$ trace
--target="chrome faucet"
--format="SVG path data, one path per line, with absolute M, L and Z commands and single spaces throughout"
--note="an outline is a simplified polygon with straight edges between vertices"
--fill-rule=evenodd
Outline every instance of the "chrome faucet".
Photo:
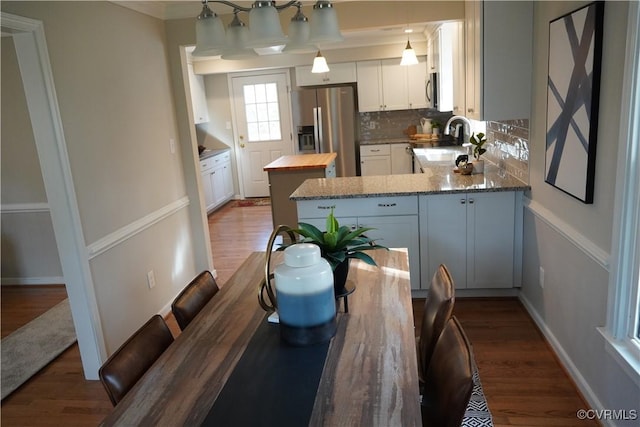
M 461 121 L 463 125 L 463 144 L 468 143 L 471 131 L 471 122 L 466 117 L 462 116 L 452 116 L 446 123 L 444 127 L 444 135 L 450 135 L 450 128 L 451 124 L 455 121 Z

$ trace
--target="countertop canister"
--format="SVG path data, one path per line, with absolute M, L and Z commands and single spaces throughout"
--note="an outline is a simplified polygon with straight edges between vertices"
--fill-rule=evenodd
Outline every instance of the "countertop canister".
M 333 285 L 333 274 L 330 264 L 322 257 L 318 246 L 310 243 L 300 243 L 287 247 L 284 252 L 284 263 L 277 266 L 274 270 L 281 338 L 286 343 L 297 346 L 305 346 L 328 341 L 336 334 L 336 306 Z

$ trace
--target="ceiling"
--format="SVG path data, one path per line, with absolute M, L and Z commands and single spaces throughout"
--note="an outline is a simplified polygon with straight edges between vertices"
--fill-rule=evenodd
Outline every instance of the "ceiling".
M 425 33 L 429 33 L 434 26 L 434 23 L 417 23 L 410 26 L 402 26 L 382 27 L 360 31 L 343 32 L 344 42 L 340 42 L 340 48 L 346 48 L 390 44 L 405 44 L 408 36 L 404 31 L 408 28 L 412 31 L 410 37 L 412 42 L 426 39 Z M 196 0 L 173 0 L 171 1 L 115 1 L 114 3 L 163 20 L 191 18 L 195 20 L 202 8 L 201 2 Z M 232 8 L 219 3 L 209 3 L 209 7 L 219 15 L 231 14 Z M 242 1 L 233 1 L 240 6 L 251 7 L 253 1 Z M 316 1 L 302 1 L 303 4 L 314 4 Z M 280 0 L 280 4 L 285 2 Z

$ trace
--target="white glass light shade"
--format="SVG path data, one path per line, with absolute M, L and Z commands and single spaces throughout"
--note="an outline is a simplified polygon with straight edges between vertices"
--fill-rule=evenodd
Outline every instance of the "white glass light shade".
M 268 47 L 286 44 L 286 38 L 282 30 L 277 9 L 272 5 L 265 5 L 264 2 L 256 2 L 249 13 L 249 24 L 251 37 L 247 47 L 256 48 Z
M 225 35 L 224 26 L 221 19 L 205 5 L 202 12 L 198 17 L 196 24 L 196 46 L 192 54 L 197 57 L 204 56 L 213 56 L 221 54 L 225 46 Z
M 314 44 L 330 43 L 343 41 L 344 39 L 338 27 L 337 14 L 330 2 L 326 1 L 318 1 L 314 6 L 310 20 L 311 28 L 310 32 L 309 43 Z
M 256 52 L 253 49 L 245 47 L 250 39 L 250 33 L 248 28 L 240 20 L 236 14 L 234 18 L 227 28 L 226 37 L 226 47 L 222 55 L 222 59 L 243 59 L 257 56 Z
M 319 51 L 314 59 L 312 68 L 311 72 L 314 73 L 325 73 L 330 71 L 325 58 L 322 55 L 320 51 Z
M 309 44 L 310 25 L 307 19 L 299 12 L 292 19 L 288 27 L 288 41 L 286 46 L 283 50 L 283 52 L 297 53 L 314 52 L 318 50 L 316 45 Z M 300 14 L 303 19 L 296 19 Z
M 403 52 L 402 57 L 400 64 L 401 65 L 405 66 L 418 64 L 418 60 L 415 53 L 414 49 L 411 46 L 409 41 L 408 40 L 406 47 Z

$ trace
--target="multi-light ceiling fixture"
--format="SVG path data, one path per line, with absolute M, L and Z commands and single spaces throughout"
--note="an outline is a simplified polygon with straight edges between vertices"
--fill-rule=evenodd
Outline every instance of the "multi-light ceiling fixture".
M 202 0 L 203 8 L 196 22 L 196 47 L 192 54 L 196 56 L 219 56 L 223 59 L 240 59 L 258 55 L 256 51 L 263 52 L 274 52 L 301 53 L 318 52 L 314 62 L 314 70 L 317 62 L 324 62 L 323 70 L 314 72 L 325 72 L 330 71 L 318 48 L 319 44 L 339 42 L 343 40 L 338 25 L 336 12 L 329 0 L 318 0 L 314 5 L 310 21 L 301 11 L 302 3 L 297 0 L 287 2 L 277 6 L 274 1 L 254 1 L 251 7 L 244 7 L 228 1 L 218 0 Z M 209 8 L 208 2 L 224 4 L 233 8 L 234 18 L 225 31 L 221 18 Z M 297 7 L 297 12 L 292 18 L 288 27 L 288 37 L 283 32 L 277 12 L 293 6 Z M 248 28 L 239 18 L 239 12 L 248 12 L 249 20 Z

